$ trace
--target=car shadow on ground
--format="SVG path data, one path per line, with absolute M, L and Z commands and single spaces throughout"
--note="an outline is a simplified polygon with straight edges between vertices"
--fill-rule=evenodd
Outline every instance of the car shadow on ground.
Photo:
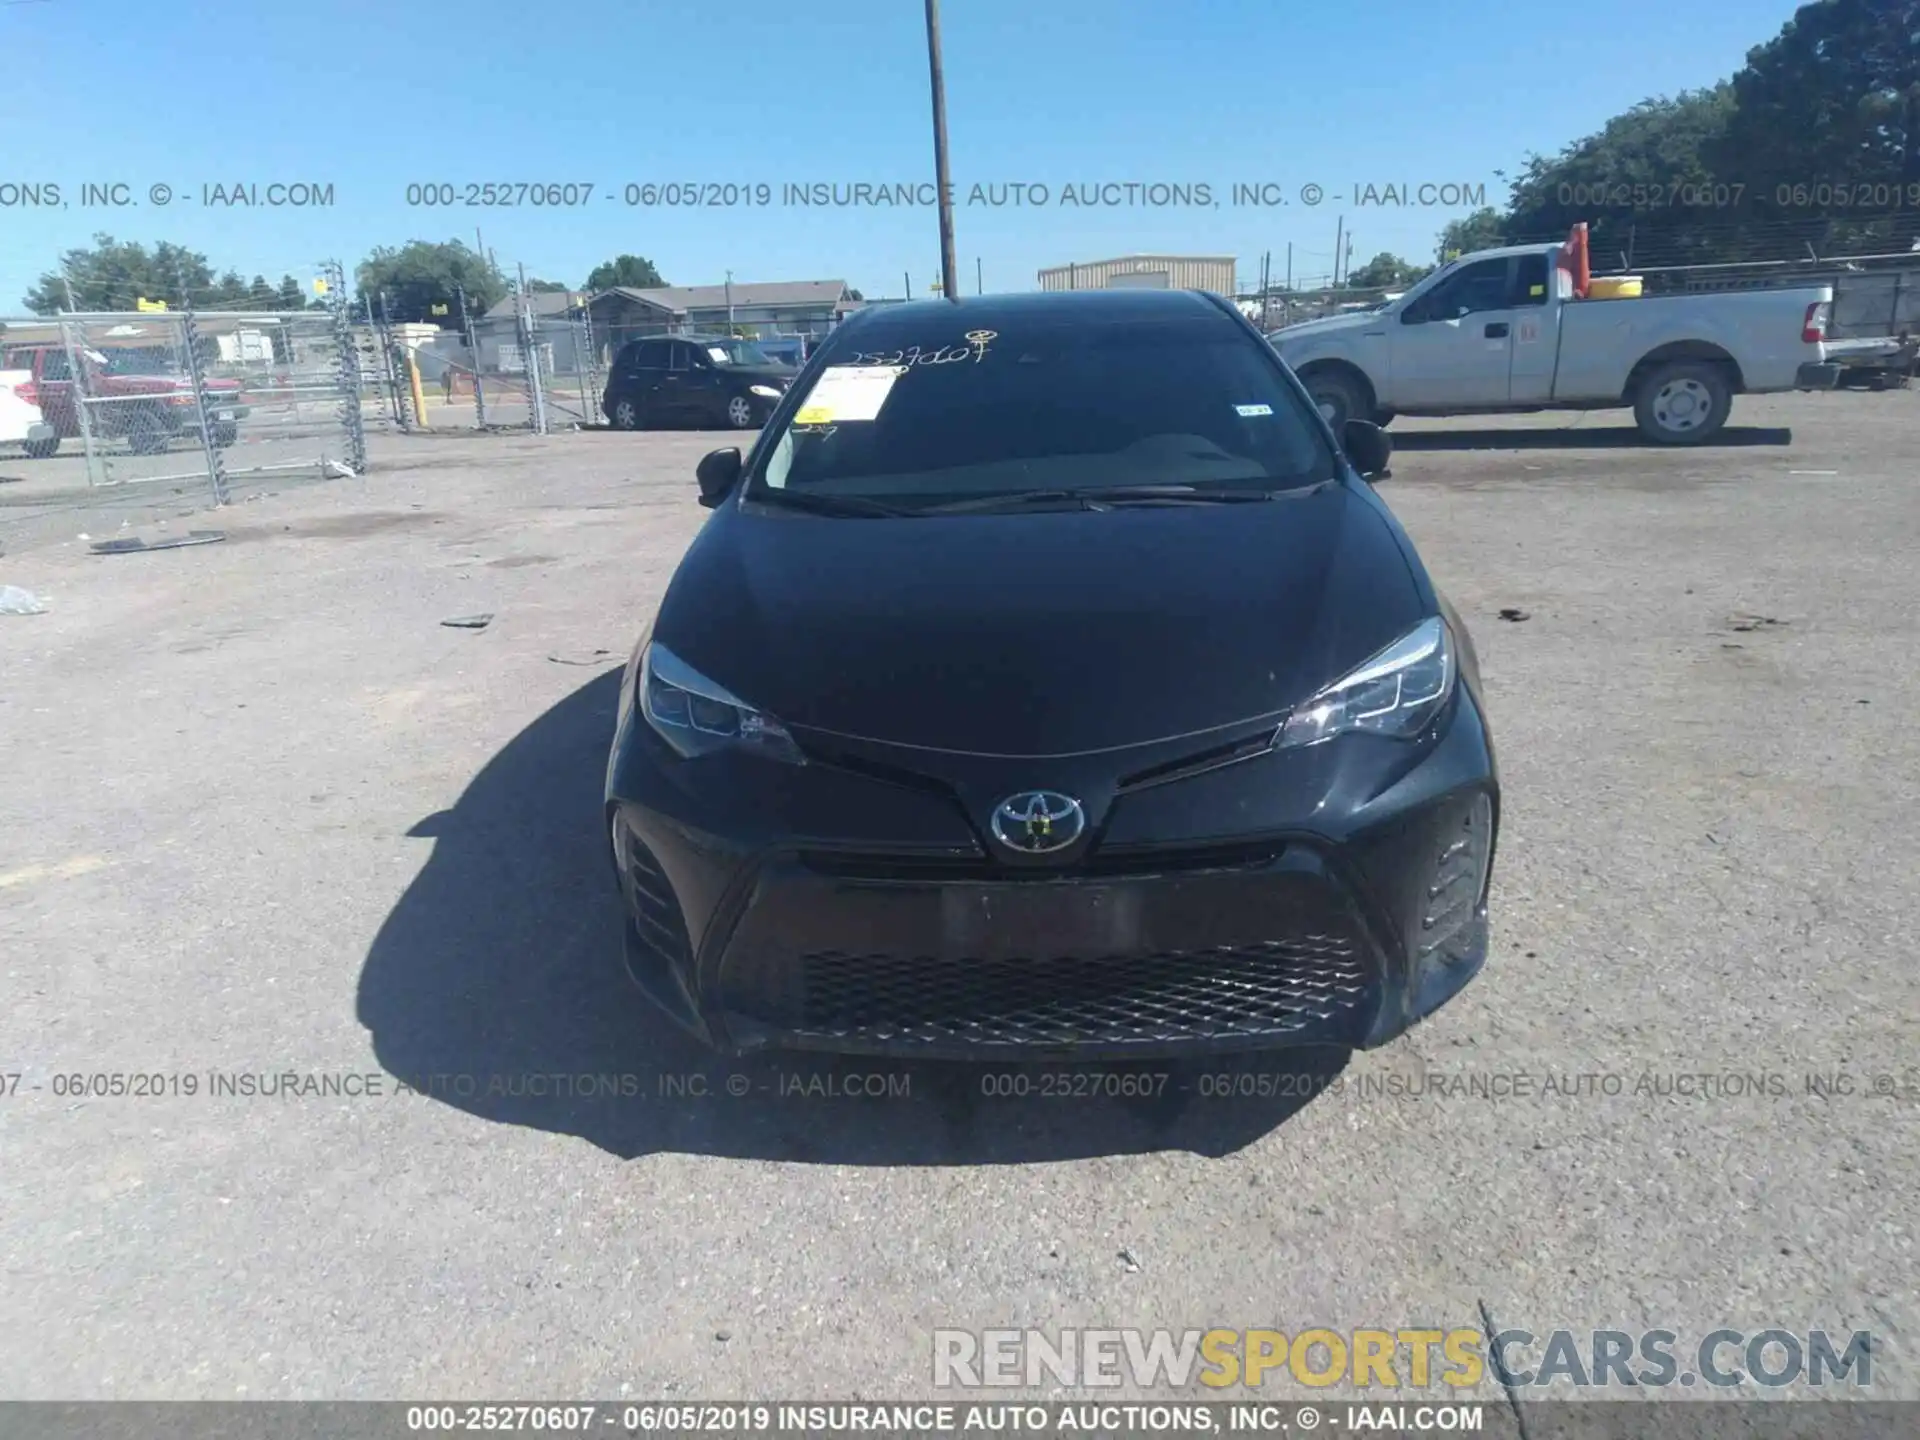
M 1224 1156 L 1263 1136 L 1313 1099 L 1343 1071 L 1348 1052 L 1329 1048 L 1192 1063 L 1061 1067 L 941 1064 L 779 1054 L 743 1060 L 713 1056 L 650 1007 L 621 969 L 618 903 L 599 816 L 620 671 L 609 671 L 550 708 L 486 763 L 452 809 L 424 819 L 409 833 L 434 839 L 433 857 L 384 921 L 362 968 L 357 1009 L 382 1067 L 422 1095 L 486 1119 L 580 1137 L 624 1159 L 662 1151 L 819 1163 L 894 1165 L 1028 1162 L 1172 1150 Z
M 1599 449 L 1641 449 L 1651 451 L 1677 451 L 1760 446 L 1791 446 L 1791 428 L 1727 426 L 1712 439 L 1696 447 L 1663 445 L 1649 440 L 1631 426 L 1596 427 L 1573 425 L 1548 429 L 1468 429 L 1390 432 L 1394 452 L 1484 450 Z

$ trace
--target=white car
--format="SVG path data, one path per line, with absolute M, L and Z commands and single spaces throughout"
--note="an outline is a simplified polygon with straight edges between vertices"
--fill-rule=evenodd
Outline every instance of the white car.
M 60 441 L 55 428 L 44 419 L 34 388 L 32 372 L 23 370 L 0 370 L 0 447 L 21 446 L 30 458 L 47 458 L 57 450 Z

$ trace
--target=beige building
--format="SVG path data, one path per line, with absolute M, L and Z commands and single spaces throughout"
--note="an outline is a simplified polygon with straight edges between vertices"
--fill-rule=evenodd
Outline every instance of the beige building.
M 1107 260 L 1058 266 L 1039 271 L 1040 288 L 1044 291 L 1110 288 L 1156 288 L 1200 290 L 1230 296 L 1235 293 L 1236 256 L 1214 256 L 1208 257 L 1137 255 Z

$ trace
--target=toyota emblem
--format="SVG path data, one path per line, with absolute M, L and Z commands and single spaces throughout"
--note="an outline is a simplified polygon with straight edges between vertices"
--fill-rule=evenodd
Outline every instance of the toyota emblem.
M 1047 854 L 1067 848 L 1081 837 L 1086 827 L 1085 813 L 1079 801 L 1059 792 L 1031 791 L 1013 795 L 1001 801 L 992 814 L 990 828 L 995 839 L 1010 850 L 1027 855 Z

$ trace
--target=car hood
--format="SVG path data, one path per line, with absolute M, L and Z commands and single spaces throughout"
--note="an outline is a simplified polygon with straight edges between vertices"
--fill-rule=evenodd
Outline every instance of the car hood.
M 1358 312 L 1350 314 L 1330 316 L 1285 327 L 1270 334 L 1269 338 L 1272 343 L 1283 350 L 1291 343 L 1328 334 L 1377 326 L 1383 318 L 1379 312 Z
M 790 724 L 901 745 L 1002 755 L 1059 755 L 1163 740 L 1286 710 L 1396 638 L 1424 617 L 1423 593 L 1383 509 L 1342 483 L 1267 503 L 897 519 L 841 519 L 724 505 L 688 550 L 655 622 L 654 637 L 733 694 Z
M 785 386 L 798 374 L 798 369 L 777 365 L 767 366 L 727 366 L 722 368 L 722 373 L 728 376 L 763 383 Z

